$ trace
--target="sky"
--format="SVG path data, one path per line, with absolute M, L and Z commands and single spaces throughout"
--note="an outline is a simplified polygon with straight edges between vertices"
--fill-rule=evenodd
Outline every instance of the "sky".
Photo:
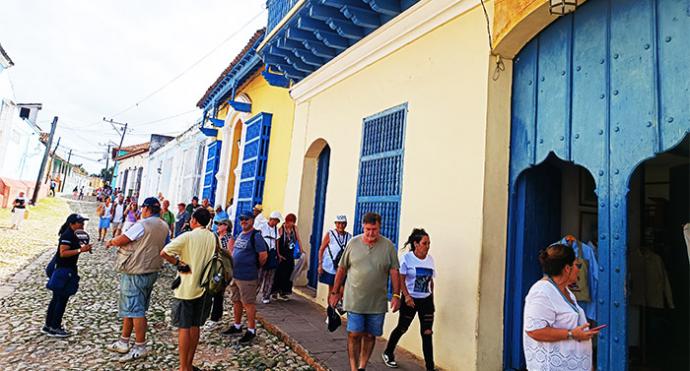
M 73 149 L 72 163 L 81 163 L 90 173 L 98 173 L 104 167 L 107 142 L 119 144 L 120 136 L 103 117 L 128 124 L 133 129 L 125 135 L 124 145 L 147 142 L 151 134 L 176 135 L 188 128 L 202 115 L 195 105 L 208 88 L 242 49 L 256 30 L 266 25 L 265 0 L 2 0 L 0 7 L 0 43 L 16 65 L 8 69 L 18 103 L 43 103 L 43 108 L 38 115 L 38 125 L 48 133 L 53 116 L 59 117 L 55 140 L 61 138 L 58 154 L 66 158 L 68 149 Z

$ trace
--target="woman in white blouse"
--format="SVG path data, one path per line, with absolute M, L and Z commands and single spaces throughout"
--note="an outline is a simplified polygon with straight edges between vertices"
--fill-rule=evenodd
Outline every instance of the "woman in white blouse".
M 528 370 L 552 371 L 561 370 L 592 370 L 592 344 L 591 339 L 599 333 L 601 327 L 590 329 L 583 309 L 578 305 L 575 297 L 567 287 L 577 281 L 577 274 L 582 264 L 576 257 L 572 247 L 560 244 L 554 244 L 541 251 L 538 257 L 545 276 L 532 286 L 526 298 L 524 312 L 524 322 L 523 344 Z

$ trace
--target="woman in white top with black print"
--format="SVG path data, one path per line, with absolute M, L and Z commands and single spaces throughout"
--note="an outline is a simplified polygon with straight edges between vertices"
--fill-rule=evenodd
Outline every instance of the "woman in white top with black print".
M 331 229 L 324 235 L 319 252 L 319 261 L 318 270 L 319 282 L 326 284 L 329 288 L 328 292 L 332 292 L 334 283 L 335 276 L 338 266 L 340 258 L 342 255 L 348 242 L 352 239 L 352 235 L 346 231 L 347 223 L 347 219 L 345 215 L 337 215 L 334 221 L 335 225 L 335 229 Z
M 423 351 L 425 363 L 427 370 L 436 370 L 433 358 L 432 331 L 435 310 L 433 298 L 434 284 L 434 279 L 436 272 L 434 261 L 429 253 L 430 245 L 430 239 L 428 233 L 423 229 L 415 227 L 404 246 L 409 246 L 410 251 L 404 254 L 400 260 L 400 276 L 402 292 L 405 299 L 401 301 L 400 312 L 397 326 L 391 333 L 386 349 L 382 355 L 384 363 L 390 367 L 397 368 L 394 352 L 398 342 L 402 336 L 408 329 L 415 316 L 419 317 Z
M 538 257 L 545 276 L 531 287 L 525 300 L 523 341 L 524 351 L 528 369 L 544 371 L 569 370 L 591 371 L 592 367 L 592 337 L 596 336 L 602 327 L 590 329 L 583 309 L 579 306 L 575 297 L 567 287 L 577 281 L 577 275 L 582 264 L 576 257 L 574 250 L 570 245 L 554 244 L 541 251 Z

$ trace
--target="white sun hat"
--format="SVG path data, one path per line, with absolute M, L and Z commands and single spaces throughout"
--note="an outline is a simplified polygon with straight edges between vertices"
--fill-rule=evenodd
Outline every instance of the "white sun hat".
M 282 220 L 282 216 L 280 212 L 278 211 L 273 211 L 270 215 L 269 219 L 275 219 Z
M 340 215 L 336 215 L 334 222 L 338 222 L 347 223 L 347 219 L 346 215 L 342 214 Z

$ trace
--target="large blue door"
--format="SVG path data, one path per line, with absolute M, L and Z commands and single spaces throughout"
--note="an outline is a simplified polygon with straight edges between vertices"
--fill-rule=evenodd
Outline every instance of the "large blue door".
M 216 175 L 219 168 L 222 142 L 216 140 L 209 144 L 207 148 L 207 154 L 206 169 L 204 177 L 204 185 L 202 194 L 202 198 L 207 198 L 211 206 L 215 207 L 215 196 L 217 185 Z
M 245 136 L 241 161 L 242 165 L 241 169 L 239 189 L 236 206 L 235 234 L 241 230 L 238 217 L 242 212 L 250 210 L 257 204 L 262 203 L 263 199 L 271 126 L 272 115 L 268 113 L 260 113 L 246 122 Z
M 589 0 L 574 13 L 556 21 L 526 45 L 514 60 L 511 128 L 510 195 L 520 191 L 520 176 L 526 170 L 542 162 L 552 153 L 562 160 L 583 166 L 594 176 L 598 201 L 598 223 L 599 297 L 597 301 L 598 322 L 610 325 L 598 338 L 597 368 L 601 370 L 627 370 L 627 307 L 626 303 L 628 183 L 632 173 L 641 162 L 677 145 L 690 130 L 690 105 L 687 98 L 690 91 L 690 49 L 688 5 L 687 0 Z M 506 313 L 505 368 L 514 367 L 516 345 L 513 334 L 521 332 L 520 322 L 509 322 L 507 318 L 522 315 L 521 288 L 517 285 L 524 277 L 506 275 L 506 308 L 520 313 Z M 512 227 L 526 222 L 527 214 L 519 210 L 520 203 L 512 202 L 507 251 L 509 257 L 528 253 L 518 237 L 522 229 Z M 521 273 L 515 259 L 508 258 L 506 272 Z
M 330 152 L 330 148 L 327 144 L 320 154 L 318 159 L 316 184 L 312 232 L 310 240 L 311 249 L 310 262 L 318 262 L 319 258 L 318 254 L 323 235 L 325 204 L 329 172 Z M 318 280 L 318 264 L 310 264 L 308 278 L 309 286 L 315 288 Z

